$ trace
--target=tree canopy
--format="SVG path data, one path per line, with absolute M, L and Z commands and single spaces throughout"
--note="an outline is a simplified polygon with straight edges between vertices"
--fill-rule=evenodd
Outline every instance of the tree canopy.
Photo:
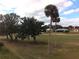
M 49 6 L 48 4 L 45 8 L 45 12 L 44 10 L 46 16 L 49 17 L 50 16 L 51 17 L 51 21 L 56 22 L 60 22 L 60 20 L 58 10 L 56 6 L 51 4 Z
M 41 28 L 44 23 L 45 22 L 37 21 L 38 20 L 33 17 L 29 18 L 30 17 L 25 18 L 27 17 L 24 17 L 20 19 L 24 20 L 23 21 L 20 28 L 19 34 L 20 36 L 18 37 L 26 38 L 24 37 L 29 36 L 33 37 L 34 40 L 36 40 L 36 35 L 39 35 L 41 32 Z
M 36 36 L 40 34 L 41 34 L 41 28 L 43 24 L 44 26 L 44 22 L 40 21 L 39 21 L 33 17 L 22 17 L 22 18 L 18 15 L 14 13 L 10 13 L 10 14 L 1 15 L 1 17 L 0 17 L 2 22 L 0 23 L 5 26 L 3 26 L 5 30 L 6 31 L 4 31 L 7 37 L 7 39 L 16 40 L 18 40 L 18 38 L 21 39 L 25 39 L 26 37 L 30 38 L 31 37 L 35 40 L 36 40 Z M 2 19 L 2 17 L 3 17 L 3 18 Z

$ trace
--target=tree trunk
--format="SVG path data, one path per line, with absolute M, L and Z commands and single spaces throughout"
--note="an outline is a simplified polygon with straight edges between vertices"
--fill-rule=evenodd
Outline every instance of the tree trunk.
M 30 35 L 27 35 L 28 40 L 30 40 Z
M 36 42 L 36 36 L 33 36 L 34 42 Z
M 6 38 L 9 39 L 8 35 L 6 35 Z
M 18 41 L 18 37 L 16 35 L 15 37 L 15 41 Z
M 55 26 L 54 29 L 56 33 L 56 27 L 57 29 L 56 25 L 57 27 L 57 22 L 55 22 Z
M 10 32 L 9 36 L 11 40 L 13 40 L 13 36 Z
M 6 31 L 6 39 L 9 39 L 9 36 L 7 35 L 9 35 Z

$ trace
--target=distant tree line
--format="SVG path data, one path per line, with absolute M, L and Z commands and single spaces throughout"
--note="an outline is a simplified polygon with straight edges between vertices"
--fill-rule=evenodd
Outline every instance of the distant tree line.
M 58 29 L 65 28 L 63 26 L 56 24 L 58 25 L 51 25 L 51 29 L 52 29 L 54 33 L 56 29 Z M 43 26 L 42 27 L 42 32 L 46 32 L 47 28 L 48 30 L 50 25 L 45 25 Z

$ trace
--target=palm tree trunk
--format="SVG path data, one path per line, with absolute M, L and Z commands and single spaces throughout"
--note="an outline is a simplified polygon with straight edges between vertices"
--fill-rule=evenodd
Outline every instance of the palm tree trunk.
M 34 42 L 36 42 L 36 36 L 33 36 Z
M 55 29 L 56 30 L 57 22 L 55 22 L 55 24 L 54 31 Z M 56 32 L 56 31 L 55 31 L 55 32 Z
M 11 40 L 13 40 L 13 36 L 10 32 L 9 36 Z
M 28 40 L 30 40 L 30 35 L 27 35 Z
M 51 45 L 51 41 L 49 40 L 51 40 L 51 36 L 52 28 L 52 20 L 50 20 L 50 24 L 49 28 L 50 28 L 49 34 L 48 45 L 48 55 L 52 54 L 51 53 L 51 47 L 50 49 Z

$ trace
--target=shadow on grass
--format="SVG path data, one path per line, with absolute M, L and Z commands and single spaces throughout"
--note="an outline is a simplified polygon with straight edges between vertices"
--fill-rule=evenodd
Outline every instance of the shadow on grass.
M 0 42 L 0 54 L 4 54 L 9 53 L 9 51 L 5 46 L 3 42 Z
M 34 46 L 32 47 L 37 46 L 47 46 L 48 44 L 48 42 L 42 41 L 36 40 L 38 41 L 28 40 L 20 40 L 16 41 L 12 40 L 14 41 L 8 40 L 3 40 L 6 41 L 8 43 L 19 46 L 23 46 L 23 47 L 27 46 L 31 47 Z M 63 44 L 61 43 L 52 43 L 54 42 L 50 43 L 50 48 L 53 48 L 51 49 L 56 48 L 63 48 Z
M 34 44 L 34 46 L 39 45 L 47 45 L 48 43 L 47 42 L 39 41 L 29 41 L 31 40 L 23 41 L 22 40 L 16 41 L 11 41 L 7 40 L 7 42 L 15 45 L 26 46 L 31 45 L 29 46 L 33 46 Z

